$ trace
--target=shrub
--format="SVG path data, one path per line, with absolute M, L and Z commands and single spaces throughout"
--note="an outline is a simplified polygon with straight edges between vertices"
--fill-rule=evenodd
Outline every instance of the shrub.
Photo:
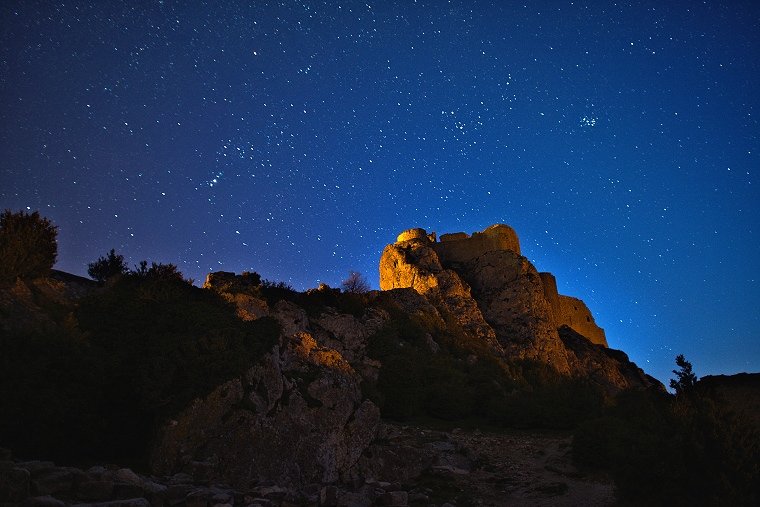
M 53 226 L 47 218 L 41 218 L 37 211 L 27 214 L 22 210 L 17 213 L 6 210 L 0 214 L 0 281 L 13 281 L 16 277 L 31 278 L 48 275 L 56 261 L 57 255 L 57 226 Z
M 585 422 L 575 433 L 573 451 L 576 464 L 609 468 L 614 472 L 619 499 L 650 504 L 687 505 L 757 505 L 760 500 L 760 433 L 757 427 L 731 410 L 724 401 L 693 383 L 686 390 L 682 389 L 677 397 L 660 392 L 626 391 L 619 393 L 611 406 L 607 407 L 603 417 Z M 683 357 L 679 356 L 680 373 L 692 374 Z
M 183 274 L 179 271 L 177 266 L 171 263 L 167 264 L 152 262 L 151 267 L 147 268 L 147 261 L 146 260 L 140 262 L 139 268 L 137 265 L 134 270 L 130 270 L 129 274 L 133 276 L 157 280 L 183 280 L 191 284 L 193 283 L 193 280 L 188 279 L 184 279 Z
M 88 275 L 95 280 L 101 282 L 120 274 L 125 274 L 129 272 L 129 268 L 125 262 L 123 255 L 116 255 L 114 248 L 105 256 L 99 257 L 97 261 L 88 264 Z

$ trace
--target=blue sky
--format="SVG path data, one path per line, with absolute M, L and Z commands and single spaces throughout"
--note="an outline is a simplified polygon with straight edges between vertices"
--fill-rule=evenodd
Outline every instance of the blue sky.
M 0 11 L 0 198 L 3 208 L 37 210 L 59 226 L 59 269 L 85 276 L 87 264 L 114 248 L 133 265 L 142 260 L 176 263 L 185 274 L 202 282 L 209 271 L 253 271 L 301 290 L 327 283 L 336 287 L 351 269 L 363 271 L 376 289 L 381 250 L 406 228 L 421 227 L 438 233 L 479 231 L 502 222 L 516 230 L 524 253 L 538 269 L 555 274 L 560 293 L 584 299 L 613 347 L 623 350 L 646 371 L 667 384 L 677 354 L 684 354 L 699 375 L 760 371 L 758 195 L 759 135 L 760 8 L 756 2 L 638 2 L 610 5 L 605 2 L 531 2 L 527 4 L 453 1 L 447 2 L 131 2 L 4 2 Z

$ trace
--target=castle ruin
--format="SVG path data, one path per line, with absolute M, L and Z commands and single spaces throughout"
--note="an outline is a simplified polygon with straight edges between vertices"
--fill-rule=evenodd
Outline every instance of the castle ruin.
M 417 240 L 427 244 L 436 254 L 441 264 L 445 266 L 462 266 L 488 252 L 507 250 L 521 256 L 519 239 L 515 231 L 506 224 L 496 224 L 480 232 L 475 232 L 470 235 L 464 232 L 443 234 L 438 239 L 435 232 L 429 234 L 422 228 L 409 229 L 401 233 L 397 239 L 397 243 L 413 240 Z M 590 311 L 582 300 L 572 297 L 558 294 L 555 276 L 547 272 L 539 272 L 544 297 L 551 308 L 555 328 L 566 326 L 587 338 L 593 343 L 607 347 L 606 337 L 603 329 L 597 326 Z

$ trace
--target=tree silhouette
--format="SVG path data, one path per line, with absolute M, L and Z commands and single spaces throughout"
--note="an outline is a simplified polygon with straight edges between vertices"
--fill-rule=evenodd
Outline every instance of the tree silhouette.
M 370 289 L 370 285 L 366 277 L 361 272 L 350 270 L 348 278 L 341 283 L 341 285 L 344 291 L 356 294 L 366 294 Z
M 112 249 L 107 256 L 101 257 L 96 261 L 88 264 L 88 275 L 95 280 L 99 281 L 103 281 L 116 275 L 129 273 L 129 266 L 125 263 L 123 255 L 116 255 L 114 249 Z
M 57 226 L 53 226 L 49 220 L 41 217 L 37 211 L 27 214 L 22 210 L 17 213 L 6 210 L 0 214 L 0 281 L 13 281 L 16 277 L 31 278 L 48 275 L 56 261 L 57 255 Z
M 683 393 L 690 392 L 694 387 L 698 379 L 692 371 L 692 366 L 690 362 L 686 361 L 682 354 L 676 357 L 676 363 L 680 370 L 672 370 L 678 378 L 678 380 L 672 379 L 670 381 L 670 387 L 674 389 L 677 395 Z

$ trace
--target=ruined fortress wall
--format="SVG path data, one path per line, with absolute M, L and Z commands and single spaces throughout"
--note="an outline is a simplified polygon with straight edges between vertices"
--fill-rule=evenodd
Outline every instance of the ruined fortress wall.
M 545 298 L 550 305 L 555 316 L 558 316 L 560 312 L 560 302 L 556 282 L 556 278 L 550 272 L 539 272 L 539 276 L 541 280 Z
M 582 300 L 568 296 L 558 295 L 559 303 L 559 309 L 554 311 L 558 329 L 561 325 L 566 325 L 587 338 L 593 343 L 603 345 L 607 347 L 606 337 L 603 329 L 597 326 L 590 311 Z
M 519 240 L 514 230 L 509 226 L 502 224 L 492 226 L 481 232 L 475 232 L 469 237 L 464 233 L 445 234 L 441 236 L 440 240 L 432 245 L 441 262 L 467 262 L 491 251 L 508 250 L 520 254 Z
M 428 234 L 424 229 L 420 228 L 406 230 L 398 236 L 397 242 L 412 241 L 421 242 L 433 249 L 438 258 L 436 263 L 459 263 L 463 264 L 478 258 L 487 252 L 509 250 L 521 256 L 519 240 L 514 230 L 509 226 L 497 223 L 481 232 L 474 232 L 471 236 L 463 232 L 443 234 L 437 240 L 435 232 Z M 558 294 L 556 279 L 550 272 L 539 272 L 545 298 L 551 308 L 555 321 L 556 328 L 566 325 L 595 343 L 607 346 L 606 336 L 603 329 L 597 326 L 591 313 L 582 300 Z M 381 286 L 384 290 L 383 281 L 381 275 Z

